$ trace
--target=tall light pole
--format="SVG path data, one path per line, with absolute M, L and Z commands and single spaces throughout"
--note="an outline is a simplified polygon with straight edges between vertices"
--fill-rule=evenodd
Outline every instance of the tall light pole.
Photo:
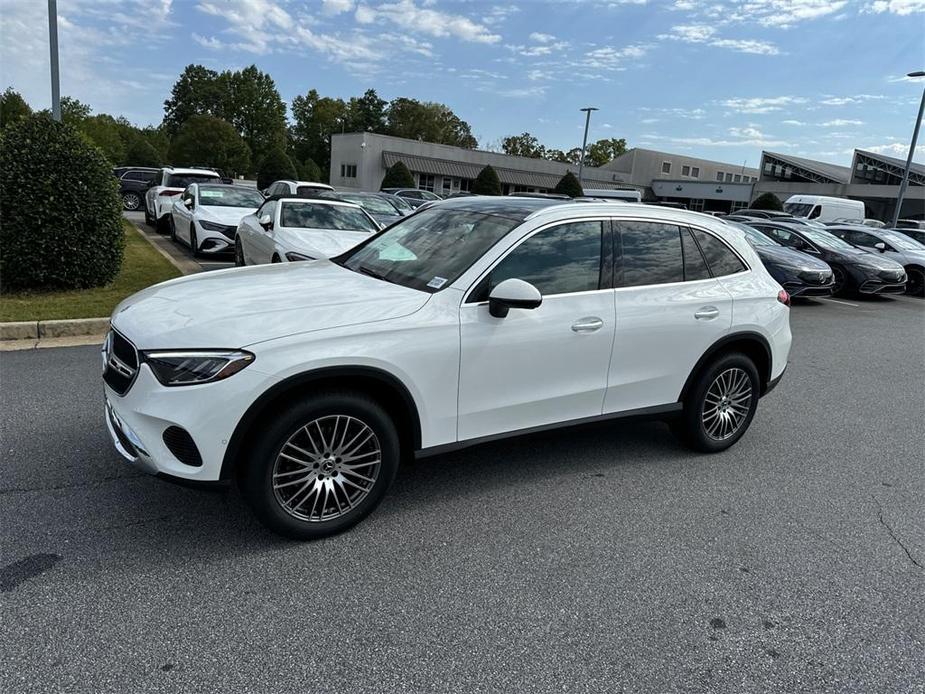
M 909 176 L 921 123 L 925 109 L 925 88 L 923 88 L 922 98 L 915 123 L 912 139 L 897 200 L 891 227 L 896 228 L 901 213 L 901 209 L 908 184 Z M 925 76 L 925 70 L 908 73 L 907 77 L 912 78 L 917 78 Z
M 581 156 L 579 164 L 579 169 L 578 180 L 580 185 L 582 185 L 583 164 L 584 164 L 586 146 L 591 112 L 599 109 L 595 107 L 586 107 L 579 110 L 585 112 L 586 112 L 586 121 L 584 131 L 583 143 L 581 150 Z
M 54 120 L 61 121 L 58 48 L 57 17 L 56 4 L 56 0 L 48 0 L 49 43 L 50 49 L 51 82 L 52 102 L 52 115 Z

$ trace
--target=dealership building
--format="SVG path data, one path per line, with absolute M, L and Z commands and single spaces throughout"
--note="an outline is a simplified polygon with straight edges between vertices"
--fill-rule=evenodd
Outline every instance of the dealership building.
M 826 195 L 864 200 L 868 216 L 888 220 L 895 204 L 904 161 L 856 149 L 851 168 L 775 153 L 763 152 L 759 168 L 634 147 L 602 167 L 584 167 L 583 182 L 584 189 L 633 189 L 641 192 L 643 201 L 679 203 L 694 211 L 730 212 L 746 207 L 756 196 L 769 191 L 783 200 L 794 194 Z M 333 134 L 330 176 L 330 184 L 338 188 L 377 191 L 388 168 L 400 160 L 411 171 L 416 187 L 443 195 L 470 190 L 473 181 L 487 164 L 498 173 L 504 195 L 513 192 L 550 192 L 568 170 L 578 175 L 575 165 L 541 159 L 514 156 L 364 132 Z M 914 164 L 902 216 L 925 219 L 925 166 Z

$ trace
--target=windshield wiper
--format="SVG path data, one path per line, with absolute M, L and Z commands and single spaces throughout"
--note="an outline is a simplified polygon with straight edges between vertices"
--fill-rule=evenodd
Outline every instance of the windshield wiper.
M 385 276 L 370 268 L 361 264 L 358 268 L 358 271 L 361 273 L 380 280 L 387 281 Z

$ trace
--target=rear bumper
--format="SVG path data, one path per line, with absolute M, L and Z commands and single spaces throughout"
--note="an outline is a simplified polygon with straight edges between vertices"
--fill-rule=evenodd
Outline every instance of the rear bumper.
M 762 394 L 762 397 L 767 395 L 777 387 L 783 378 L 786 372 L 787 367 L 786 364 L 782 372 L 777 376 L 769 381 L 766 386 Z

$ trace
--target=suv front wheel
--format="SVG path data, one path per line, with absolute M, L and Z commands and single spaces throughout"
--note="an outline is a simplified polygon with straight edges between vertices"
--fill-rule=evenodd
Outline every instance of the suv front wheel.
M 315 395 L 289 407 L 258 434 L 242 479 L 244 493 L 259 519 L 272 530 L 294 539 L 304 540 L 319 538 L 340 532 L 359 522 L 380 503 L 397 472 L 400 450 L 398 434 L 391 419 L 378 403 L 358 393 L 330 392 Z
M 704 452 L 720 452 L 732 446 L 744 435 L 754 417 L 760 392 L 760 382 L 757 370 L 752 360 L 740 353 L 729 353 L 712 362 L 697 375 L 685 400 L 683 414 L 672 422 L 672 430 L 681 441 L 692 448 Z

